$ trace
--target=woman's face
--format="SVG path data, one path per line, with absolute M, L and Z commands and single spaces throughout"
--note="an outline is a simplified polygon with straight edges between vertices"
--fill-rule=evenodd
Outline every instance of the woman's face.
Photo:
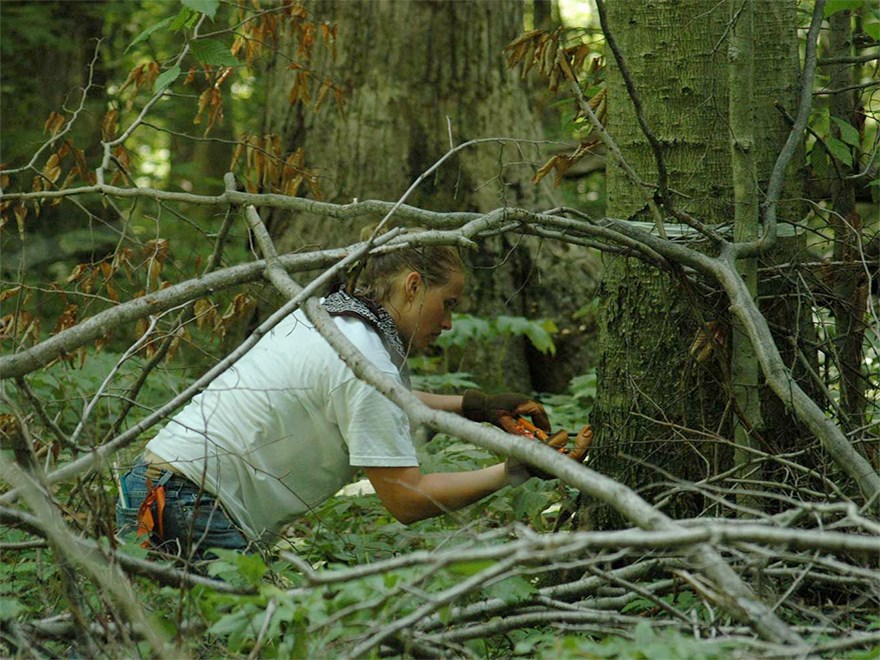
M 394 298 L 389 310 L 397 324 L 398 330 L 405 344 L 416 350 L 421 350 L 432 344 L 442 332 L 452 327 L 451 314 L 463 291 L 465 283 L 465 275 L 459 271 L 452 272 L 444 285 L 427 286 L 424 280 L 418 272 L 411 271 L 403 277 L 403 287 Z

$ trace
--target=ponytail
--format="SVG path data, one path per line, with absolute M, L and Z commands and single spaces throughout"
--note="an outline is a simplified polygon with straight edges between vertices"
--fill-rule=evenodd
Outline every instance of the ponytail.
M 444 245 L 427 245 L 429 246 L 405 247 L 374 255 L 368 256 L 365 265 L 354 274 L 354 281 L 349 283 L 349 289 L 357 295 L 368 299 L 377 304 L 381 304 L 390 297 L 393 283 L 397 275 L 410 271 L 418 272 L 428 287 L 445 284 L 453 274 L 465 272 L 464 262 L 457 247 Z M 366 240 L 375 232 L 375 226 L 364 228 L 361 234 L 361 239 Z

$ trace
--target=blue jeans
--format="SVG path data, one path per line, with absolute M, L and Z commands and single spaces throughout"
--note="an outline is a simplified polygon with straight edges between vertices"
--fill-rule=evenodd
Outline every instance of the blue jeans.
M 185 477 L 164 470 L 153 485 L 165 485 L 165 502 L 163 516 L 163 536 L 158 534 L 158 511 L 156 503 L 152 504 L 152 512 L 157 524 L 150 538 L 151 544 L 155 549 L 187 559 L 199 560 L 214 558 L 209 548 L 220 548 L 247 551 L 249 544 L 242 532 L 226 514 L 215 497 L 201 490 L 199 486 Z M 116 514 L 117 533 L 122 536 L 135 536 L 138 526 L 138 510 L 147 495 L 146 475 L 147 465 L 139 458 L 131 470 L 124 474 L 120 480 L 122 493 L 117 501 Z

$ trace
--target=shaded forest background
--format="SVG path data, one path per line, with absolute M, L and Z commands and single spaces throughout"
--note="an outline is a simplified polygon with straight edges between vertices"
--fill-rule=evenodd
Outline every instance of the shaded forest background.
M 595 653 L 723 654 L 745 643 L 752 653 L 870 653 L 878 644 L 877 518 L 880 222 L 878 215 L 877 49 L 880 13 L 867 2 L 729 2 L 555 4 L 546 1 L 230 3 L 207 0 L 174 2 L 5 2 L 0 3 L 0 292 L 3 572 L 0 618 L 4 653 L 28 656 L 137 654 L 310 655 L 329 648 L 342 655 L 549 655 Z M 367 495 L 339 497 L 292 526 L 290 543 L 263 557 L 225 556 L 203 575 L 113 538 L 114 479 L 164 418 L 285 300 L 262 276 L 261 253 L 242 216 L 253 205 L 299 284 L 337 267 L 318 292 L 351 273 L 338 265 L 379 221 L 422 231 L 394 239 L 462 244 L 472 270 L 465 307 L 434 352 L 410 359 L 419 386 L 437 391 L 520 389 L 539 395 L 560 427 L 593 422 L 597 437 L 586 472 L 556 464 L 559 481 L 533 482 L 456 516 L 403 529 Z M 498 441 L 425 418 L 423 466 L 430 470 L 474 468 L 497 459 Z M 728 539 L 718 550 L 748 587 L 692 565 L 703 538 L 680 540 L 691 529 Z M 749 602 L 777 604 L 780 626 L 768 624 L 726 591 Z M 780 227 L 772 249 L 762 242 L 771 223 Z

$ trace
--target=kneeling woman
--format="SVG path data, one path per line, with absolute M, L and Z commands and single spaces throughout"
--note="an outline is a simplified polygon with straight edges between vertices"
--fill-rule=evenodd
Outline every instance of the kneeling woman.
M 287 523 L 326 500 L 350 481 L 356 468 L 362 468 L 385 507 L 401 522 L 410 523 L 466 506 L 504 487 L 512 480 L 503 463 L 475 471 L 424 474 L 420 471 L 406 413 L 371 386 L 358 379 L 299 310 L 287 317 L 171 420 L 148 444 L 143 455 L 121 481 L 122 497 L 116 513 L 119 532 L 131 531 L 140 522 L 139 534 L 149 534 L 152 546 L 192 559 L 202 558 L 209 547 L 245 549 L 253 542 L 272 543 Z M 466 273 L 458 252 L 449 246 L 401 250 L 372 258 L 365 269 L 367 285 L 350 294 L 342 289 L 322 300 L 340 330 L 378 369 L 408 385 L 405 360 L 410 351 L 425 348 L 451 327 L 451 313 L 463 291 Z M 500 424 L 501 415 L 530 414 L 537 426 L 550 431 L 544 408 L 524 395 L 509 393 L 490 396 L 470 390 L 462 396 L 415 393 L 430 407 L 462 414 L 473 420 Z

